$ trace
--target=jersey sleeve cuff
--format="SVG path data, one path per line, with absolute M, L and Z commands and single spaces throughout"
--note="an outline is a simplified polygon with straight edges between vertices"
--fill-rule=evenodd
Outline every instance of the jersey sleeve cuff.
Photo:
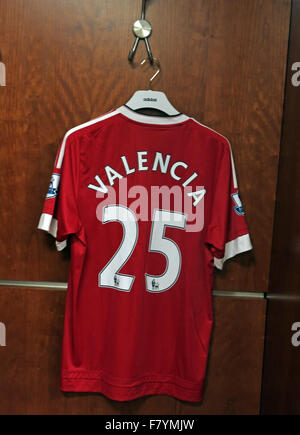
M 39 220 L 38 229 L 43 230 L 47 232 L 53 236 L 55 239 L 57 235 L 57 223 L 58 225 L 57 219 L 56 219 L 51 215 L 46 213 L 42 213 Z M 67 242 L 66 240 L 59 242 L 56 240 L 55 242 L 57 250 L 61 251 L 67 246 Z
M 240 253 L 248 251 L 252 249 L 252 245 L 249 234 L 245 234 L 245 235 L 238 237 L 230 242 L 226 243 L 225 248 L 224 257 L 220 259 L 215 257 L 214 258 L 214 263 L 215 267 L 222 271 L 223 267 L 223 266 L 225 262 L 225 261 L 239 254 Z
M 58 251 L 62 251 L 67 245 L 67 241 L 65 240 L 61 242 L 56 241 L 55 244 L 56 242 L 56 247 Z
M 56 238 L 57 232 L 57 219 L 56 219 L 51 215 L 46 213 L 42 213 L 39 220 L 38 229 L 40 229 L 45 231 L 49 233 L 54 237 Z

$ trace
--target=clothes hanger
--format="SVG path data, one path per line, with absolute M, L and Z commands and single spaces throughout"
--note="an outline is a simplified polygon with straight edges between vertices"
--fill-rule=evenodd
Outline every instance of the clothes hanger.
M 153 79 L 160 73 L 161 69 L 159 61 L 157 58 L 153 58 L 153 62 L 157 65 L 158 69 L 154 75 L 150 78 L 149 83 L 149 90 L 140 90 L 136 91 L 130 99 L 124 106 L 134 111 L 138 111 L 150 109 L 160 112 L 159 115 L 154 115 L 155 116 L 165 116 L 169 117 L 181 115 L 182 113 L 177 110 L 170 102 L 167 97 L 166 94 L 160 91 L 153 91 L 151 87 Z M 151 61 L 148 59 L 144 59 L 141 63 L 142 66 L 147 60 Z
M 153 67 L 155 63 L 158 68 L 157 72 L 150 78 L 149 85 L 149 90 L 142 90 L 136 91 L 129 101 L 124 106 L 136 112 L 147 111 L 151 111 L 151 116 L 155 116 L 152 111 L 160 112 L 157 116 L 177 116 L 181 114 L 181 112 L 177 111 L 163 92 L 157 91 L 153 91 L 151 88 L 152 82 L 156 76 L 160 73 L 161 69 L 160 64 L 158 59 L 153 57 L 148 40 L 152 32 L 152 27 L 149 21 L 145 20 L 146 8 L 146 0 L 142 0 L 142 8 L 141 19 L 136 21 L 133 25 L 133 32 L 136 37 L 136 41 L 132 49 L 129 54 L 128 59 L 131 63 L 138 47 L 139 40 L 143 39 L 145 43 L 148 55 L 148 59 L 144 59 L 141 63 L 142 65 L 148 60 Z

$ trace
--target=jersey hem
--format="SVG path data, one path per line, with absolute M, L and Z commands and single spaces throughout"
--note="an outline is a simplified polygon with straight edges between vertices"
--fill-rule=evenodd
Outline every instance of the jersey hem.
M 135 385 L 121 385 L 113 384 L 102 377 L 91 379 L 82 374 L 80 378 L 62 377 L 60 383 L 60 390 L 68 392 L 96 392 L 101 393 L 112 400 L 123 401 L 133 400 L 137 398 L 149 395 L 168 395 L 184 401 L 199 402 L 202 400 L 202 395 L 203 381 L 196 383 L 189 382 L 182 380 L 179 383 L 169 377 L 164 377 L 160 376 L 150 377 L 146 380 L 139 382 L 138 384 L 134 381 Z

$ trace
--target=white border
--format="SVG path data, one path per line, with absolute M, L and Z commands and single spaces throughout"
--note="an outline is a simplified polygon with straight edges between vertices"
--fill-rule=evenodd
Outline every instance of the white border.
M 42 213 L 39 220 L 38 229 L 44 230 L 45 231 L 49 233 L 54 237 L 56 238 L 57 232 L 57 219 L 53 218 L 52 214 Z
M 173 125 L 181 123 L 186 121 L 190 119 L 186 114 L 182 114 L 175 116 L 169 117 L 155 116 L 145 115 L 134 111 L 129 109 L 123 105 L 116 110 L 116 112 L 120 113 L 126 117 L 132 120 L 139 122 L 143 124 L 169 125 Z
M 66 142 L 67 139 L 72 133 L 89 126 L 111 117 L 119 113 L 118 109 L 109 112 L 104 115 L 77 126 L 71 129 L 65 134 L 57 161 L 56 168 L 61 168 L 63 160 L 65 150 Z
M 42 213 L 40 217 L 39 223 L 37 228 L 45 231 L 52 235 L 55 239 L 56 238 L 58 221 L 51 215 L 46 213 Z M 59 243 L 56 239 L 55 243 L 58 251 L 62 251 L 67 245 L 67 241 L 65 240 Z
M 61 168 L 63 160 L 67 138 L 73 133 L 84 128 L 107 119 L 118 114 L 121 114 L 130 119 L 139 122 L 143 124 L 171 125 L 177 124 L 181 123 L 190 119 L 189 117 L 183 114 L 169 118 L 167 117 L 158 117 L 145 115 L 132 111 L 123 105 L 122 106 L 103 115 L 80 125 L 75 127 L 71 129 L 65 134 L 57 161 L 56 168 Z
M 229 141 L 225 136 L 213 129 L 201 123 L 195 119 L 193 118 L 189 118 L 192 120 L 203 127 L 208 129 L 212 131 L 218 135 L 225 139 L 228 144 L 230 151 L 231 157 L 231 161 L 233 180 L 233 184 L 235 189 L 239 188 L 238 187 L 237 178 L 236 173 L 234 160 L 233 156 L 232 149 L 231 145 Z
M 249 234 L 245 234 L 245 235 L 239 237 L 227 243 L 226 242 L 224 256 L 222 259 L 214 258 L 214 263 L 215 267 L 222 271 L 224 263 L 224 262 L 240 253 L 251 250 L 252 249 L 252 245 Z

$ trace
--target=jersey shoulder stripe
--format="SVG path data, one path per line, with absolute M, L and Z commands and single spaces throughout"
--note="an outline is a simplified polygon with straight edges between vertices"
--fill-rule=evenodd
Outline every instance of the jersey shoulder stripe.
M 63 139 L 62 144 L 59 151 L 55 168 L 60 169 L 62 165 L 67 140 L 72 134 L 82 130 L 93 125 L 95 125 L 101 122 L 118 114 L 119 113 L 118 109 L 114 109 L 108 112 L 107 112 L 103 115 L 87 122 L 79 125 L 69 130 L 65 135 Z
M 215 135 L 219 138 L 222 138 L 225 142 L 229 142 L 227 138 L 223 135 L 212 128 L 207 126 L 207 125 L 201 123 L 197 120 L 196 119 L 191 117 L 190 119 L 196 123 L 197 124 L 206 129 L 211 131 Z
M 211 128 L 201 123 L 195 119 L 193 118 L 191 118 L 195 123 L 209 130 L 214 133 L 217 137 L 222 138 L 226 144 L 229 148 L 230 153 L 232 170 L 233 180 L 233 184 L 235 189 L 239 188 L 238 187 L 237 179 L 234 161 L 233 157 L 232 148 L 229 140 L 223 135 Z

